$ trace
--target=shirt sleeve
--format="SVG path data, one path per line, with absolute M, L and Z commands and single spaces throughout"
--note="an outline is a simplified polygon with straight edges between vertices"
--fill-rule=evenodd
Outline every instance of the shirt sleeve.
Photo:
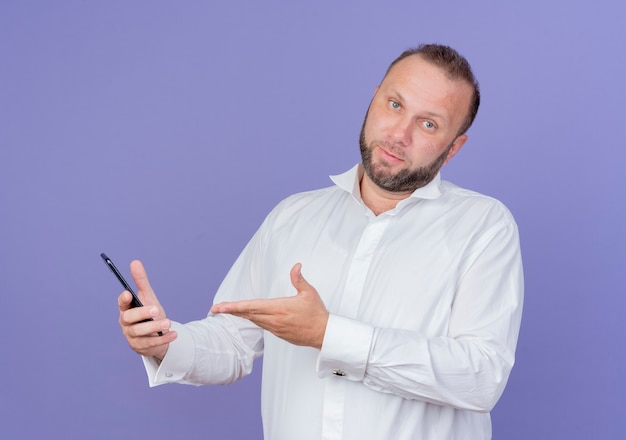
M 343 377 L 350 380 L 357 381 L 363 380 L 366 371 L 369 354 L 375 330 L 372 326 L 355 320 L 331 314 L 328 320 L 325 335 L 317 365 L 319 377 L 327 377 L 331 375 Z
M 210 315 L 204 320 L 181 324 L 173 322 L 172 329 L 178 332 L 178 338 L 170 344 L 166 355 L 160 364 L 153 358 L 143 357 L 150 387 L 168 383 L 177 383 L 195 385 L 229 384 L 249 374 L 253 367 L 253 361 L 261 355 L 263 347 L 261 330 L 250 322 L 233 316 L 219 315 Z
M 231 315 L 216 315 L 210 314 L 204 319 L 183 324 L 172 322 L 172 329 L 178 332 L 178 338 L 170 344 L 166 355 L 160 364 L 153 358 L 144 357 L 143 361 L 148 376 L 150 387 L 167 383 L 177 383 L 197 385 L 228 384 L 248 375 L 252 370 L 254 360 L 263 354 L 263 330 L 250 321 Z M 252 297 L 258 292 L 259 278 L 262 269 L 261 230 L 259 230 L 247 245 L 234 264 L 219 288 L 214 302 L 231 301 Z
M 390 328 L 377 328 L 356 320 L 331 315 L 318 361 L 317 370 L 320 377 L 332 375 L 341 376 L 347 380 L 362 381 L 365 386 L 380 392 L 394 394 L 407 399 L 419 399 L 430 403 L 483 412 L 491 411 L 504 389 L 513 363 L 521 319 L 523 295 L 523 275 L 517 228 L 514 223 L 500 223 L 489 230 L 475 245 L 469 259 L 468 268 L 459 281 L 451 312 L 447 334 L 434 337 L 410 331 Z

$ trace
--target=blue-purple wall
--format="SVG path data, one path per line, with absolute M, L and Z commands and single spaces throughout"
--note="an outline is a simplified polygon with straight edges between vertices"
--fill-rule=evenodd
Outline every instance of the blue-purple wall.
M 482 85 L 483 105 L 464 149 L 442 173 L 445 179 L 499 198 L 511 208 L 520 226 L 526 270 L 526 304 L 516 364 L 506 392 L 493 413 L 495 439 L 626 439 L 625 270 L 626 131 L 623 120 L 626 97 L 626 8 L 623 1 L 408 1 L 352 2 L 205 1 L 1 1 L 0 6 L 0 328 L 0 437 L 101 439 L 172 438 L 261 439 L 259 408 L 260 362 L 252 376 L 230 387 L 188 387 L 172 385 L 149 390 L 140 359 L 127 346 L 118 328 L 116 298 L 120 288 L 98 256 L 106 251 L 127 274 L 130 259 L 143 259 L 169 316 L 182 322 L 204 316 L 222 277 L 269 210 L 287 194 L 329 185 L 328 175 L 341 172 L 359 161 L 357 139 L 364 112 L 386 66 L 401 51 L 422 41 L 450 44 L 469 58 Z

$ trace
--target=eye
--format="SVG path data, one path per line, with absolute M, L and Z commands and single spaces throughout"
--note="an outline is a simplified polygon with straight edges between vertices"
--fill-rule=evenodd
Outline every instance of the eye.
M 392 109 L 396 110 L 401 108 L 400 104 L 398 102 L 391 100 L 389 104 Z
M 429 130 L 434 130 L 436 127 L 436 125 L 431 121 L 426 120 L 422 122 L 423 127 Z

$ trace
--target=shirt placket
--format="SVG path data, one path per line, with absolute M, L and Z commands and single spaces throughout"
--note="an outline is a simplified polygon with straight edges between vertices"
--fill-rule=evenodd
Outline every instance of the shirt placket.
M 347 273 L 346 282 L 340 304 L 336 312 L 338 316 L 354 319 L 357 317 L 366 280 L 375 252 L 392 216 L 384 214 L 378 217 L 373 217 L 365 228 L 361 236 Z M 324 409 L 322 425 L 322 438 L 326 440 L 339 440 L 343 438 L 343 426 L 345 403 L 346 380 L 341 378 L 343 375 L 341 371 L 333 372 L 338 377 L 331 377 L 326 384 L 324 395 Z

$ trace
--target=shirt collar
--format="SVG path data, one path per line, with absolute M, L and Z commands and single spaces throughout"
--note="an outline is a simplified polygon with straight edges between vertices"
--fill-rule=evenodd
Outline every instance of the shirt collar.
M 339 187 L 352 195 L 356 199 L 361 202 L 362 202 L 360 191 L 360 181 L 364 173 L 363 165 L 359 163 L 344 173 L 330 176 L 331 180 Z M 414 191 L 407 199 L 437 199 L 441 194 L 440 188 L 441 178 L 440 173 L 436 173 L 438 174 L 426 185 Z M 402 200 L 401 204 L 406 203 L 406 200 Z

